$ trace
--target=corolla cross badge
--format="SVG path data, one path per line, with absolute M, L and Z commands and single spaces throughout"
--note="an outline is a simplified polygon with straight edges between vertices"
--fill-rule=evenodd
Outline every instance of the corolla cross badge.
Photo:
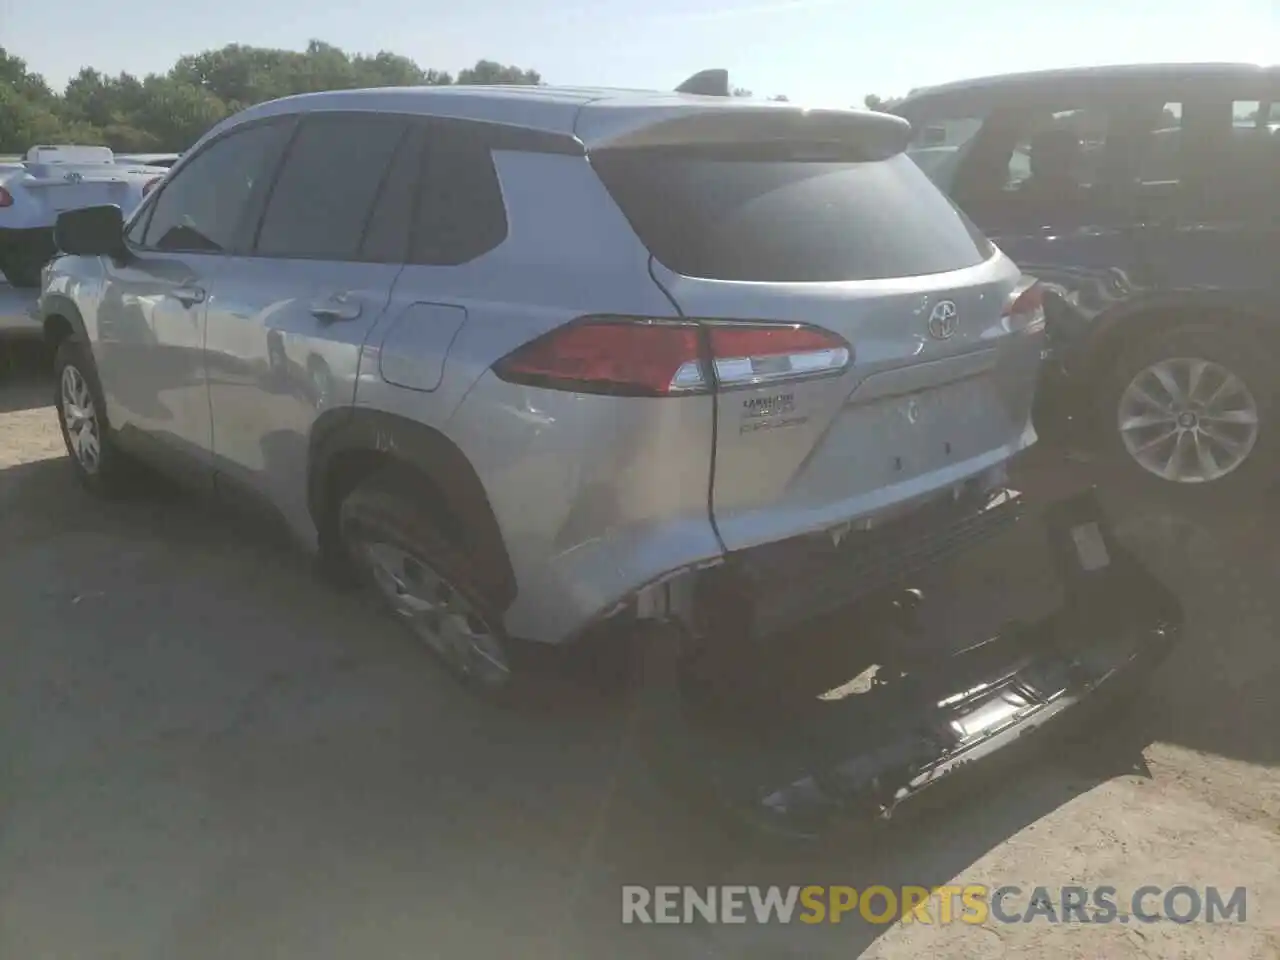
M 944 300 L 937 303 L 933 308 L 928 319 L 928 329 L 931 337 L 938 340 L 948 339 L 954 335 L 958 326 L 958 311 L 954 301 Z

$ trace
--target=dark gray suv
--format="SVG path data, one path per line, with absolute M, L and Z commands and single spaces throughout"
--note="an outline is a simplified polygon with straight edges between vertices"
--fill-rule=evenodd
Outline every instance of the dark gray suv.
M 1195 494 L 1254 491 L 1273 482 L 1280 456 L 1275 390 L 1280 310 L 1280 106 L 1273 102 L 1280 87 L 1278 70 L 1247 65 L 1185 64 L 1079 69 L 977 79 L 921 90 L 894 108 L 915 127 L 910 152 L 924 171 L 1022 268 L 1046 282 L 1046 308 L 1054 361 L 1045 373 L 1037 425 L 1049 436 L 1069 421 L 1081 438 L 1112 454 L 1157 488 Z

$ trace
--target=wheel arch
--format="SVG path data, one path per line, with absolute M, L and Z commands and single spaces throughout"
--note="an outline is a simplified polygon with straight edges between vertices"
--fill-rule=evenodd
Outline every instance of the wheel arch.
M 1166 328 L 1178 326 L 1200 326 L 1207 330 L 1219 329 L 1225 324 L 1248 333 L 1273 349 L 1280 345 L 1280 321 L 1277 305 L 1262 303 L 1254 299 L 1225 291 L 1194 290 L 1169 292 L 1124 303 L 1096 319 L 1080 359 L 1080 366 L 1086 382 L 1093 382 L 1128 344 Z
M 41 299 L 41 308 L 43 335 L 51 350 L 56 350 L 58 345 L 67 337 L 74 337 L 88 343 L 87 329 L 81 313 L 71 298 L 59 293 L 45 293 Z
M 321 550 L 332 553 L 338 549 L 337 510 L 343 498 L 362 480 L 380 469 L 397 466 L 418 473 L 424 481 L 424 499 L 433 500 L 445 533 L 469 553 L 484 576 L 491 601 L 503 612 L 515 598 L 517 588 L 512 565 L 497 521 L 481 481 L 464 453 L 441 431 L 401 416 L 377 410 L 342 408 L 325 412 L 313 427 L 309 449 L 307 504 L 320 537 Z

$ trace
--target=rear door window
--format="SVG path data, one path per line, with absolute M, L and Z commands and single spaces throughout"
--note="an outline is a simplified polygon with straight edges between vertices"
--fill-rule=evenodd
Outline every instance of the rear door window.
M 317 114 L 306 118 L 289 148 L 282 169 L 270 195 L 257 238 L 256 255 L 337 260 L 357 260 L 376 197 L 395 153 L 408 129 L 408 121 L 402 117 L 374 114 L 338 114 Z
M 955 175 L 952 192 L 956 201 L 984 228 L 998 235 L 1046 227 L 1112 223 L 1129 218 L 1136 158 L 1129 104 L 1062 100 L 1056 97 L 1039 101 L 1029 97 L 993 113 Z
M 1280 191 L 1280 140 L 1274 122 L 1275 106 L 1266 100 L 1250 99 L 1229 100 L 1224 96 L 1203 97 L 1188 107 L 1187 133 L 1182 151 L 1182 214 L 1192 219 L 1199 220 L 1270 218 L 1274 216 Z
M 418 264 L 447 266 L 466 263 L 497 247 L 507 237 L 508 227 L 504 199 L 489 144 L 482 132 L 446 122 L 427 127 L 424 166 L 411 237 L 411 261 Z
M 644 150 L 600 151 L 591 158 L 597 172 L 649 251 L 669 269 L 687 276 L 707 279 L 776 282 L 821 282 L 898 278 L 946 272 L 976 265 L 991 255 L 991 246 L 905 154 L 880 161 L 854 162 L 733 159 Z

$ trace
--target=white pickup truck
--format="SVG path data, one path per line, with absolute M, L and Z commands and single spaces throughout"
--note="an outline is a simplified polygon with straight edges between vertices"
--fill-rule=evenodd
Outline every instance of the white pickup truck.
M 127 215 L 168 171 L 166 167 L 119 162 L 109 147 L 62 145 L 31 147 L 24 159 L 0 163 L 0 271 L 13 287 L 38 287 L 41 267 L 56 253 L 52 230 L 60 211 L 102 204 L 117 204 Z

